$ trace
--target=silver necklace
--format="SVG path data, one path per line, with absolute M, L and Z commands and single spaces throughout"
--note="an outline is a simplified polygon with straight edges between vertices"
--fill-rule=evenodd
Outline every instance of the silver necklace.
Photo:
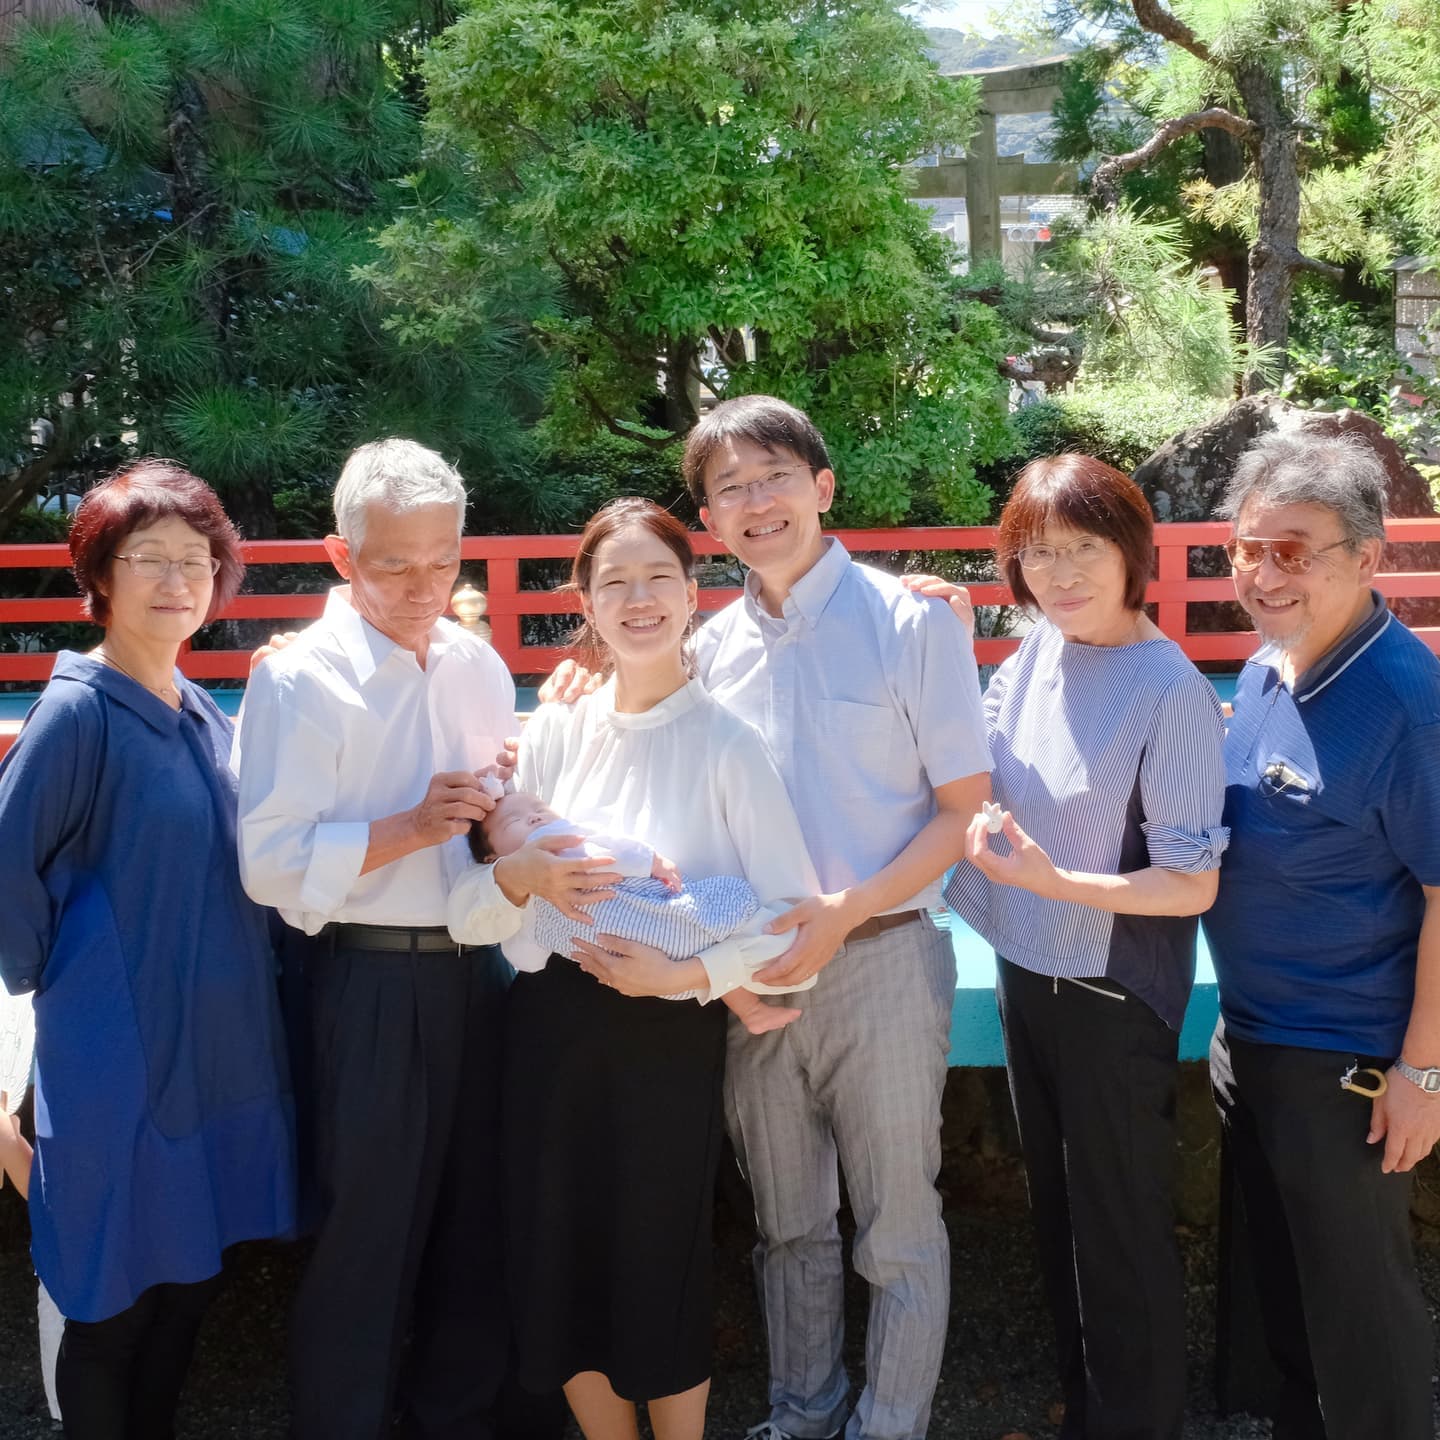
M 177 708 L 180 700 L 179 692 L 171 681 L 162 687 L 155 687 L 142 680 L 104 649 L 102 644 L 94 653 L 98 654 L 102 661 L 121 672 L 151 693 L 162 699 L 173 696 Z

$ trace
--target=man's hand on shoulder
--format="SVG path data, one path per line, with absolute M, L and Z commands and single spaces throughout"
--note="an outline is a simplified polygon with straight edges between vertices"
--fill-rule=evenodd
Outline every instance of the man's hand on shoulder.
M 604 683 L 604 676 L 599 672 L 590 670 L 573 659 L 564 659 L 541 685 L 537 693 L 540 704 L 555 703 L 570 705 L 597 689 Z
M 1387 1074 L 1386 1092 L 1372 1101 L 1372 1117 L 1367 1142 L 1375 1145 L 1384 1140 L 1382 1170 L 1386 1173 L 1404 1173 L 1413 1169 L 1440 1141 L 1440 1095 L 1426 1093 L 1392 1067 Z
M 975 627 L 974 608 L 967 588 L 939 577 L 921 574 L 905 574 L 900 577 L 902 585 L 908 590 L 926 597 L 944 600 L 973 637 Z
M 817 974 L 830 961 L 850 930 L 867 917 L 855 915 L 847 893 L 824 894 L 806 899 L 779 916 L 766 927 L 767 933 L 778 934 L 795 931 L 797 936 L 787 951 L 755 974 L 755 980 L 771 986 L 797 985 Z
M 298 636 L 299 632 L 295 631 L 273 633 L 265 644 L 257 648 L 251 655 L 248 667 L 248 673 L 253 675 L 260 663 L 270 656 L 289 646 Z

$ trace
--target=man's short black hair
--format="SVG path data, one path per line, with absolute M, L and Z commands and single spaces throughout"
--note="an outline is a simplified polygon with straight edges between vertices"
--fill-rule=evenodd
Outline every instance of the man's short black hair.
M 715 454 L 729 441 L 744 440 L 771 452 L 787 450 L 815 472 L 833 468 L 823 439 L 813 422 L 800 410 L 775 396 L 751 395 L 720 403 L 697 423 L 687 437 L 682 462 L 682 472 L 691 498 L 698 507 L 709 504 L 704 486 L 706 471 Z

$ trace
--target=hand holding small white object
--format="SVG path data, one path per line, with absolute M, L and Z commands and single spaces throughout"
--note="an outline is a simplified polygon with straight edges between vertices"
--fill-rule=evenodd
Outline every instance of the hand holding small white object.
M 1003 810 L 999 803 L 986 801 L 982 803 L 982 811 L 989 834 L 1000 834 L 1003 829 Z

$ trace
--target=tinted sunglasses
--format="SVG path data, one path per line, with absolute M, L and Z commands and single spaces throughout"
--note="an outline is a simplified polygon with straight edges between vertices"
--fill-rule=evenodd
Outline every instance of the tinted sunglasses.
M 1316 556 L 1349 543 L 1345 538 L 1317 549 L 1302 541 L 1282 539 L 1268 540 L 1249 537 L 1236 537 L 1225 543 L 1224 549 L 1233 569 L 1244 572 L 1251 572 L 1259 568 L 1267 556 L 1282 573 L 1296 575 L 1308 573 Z

